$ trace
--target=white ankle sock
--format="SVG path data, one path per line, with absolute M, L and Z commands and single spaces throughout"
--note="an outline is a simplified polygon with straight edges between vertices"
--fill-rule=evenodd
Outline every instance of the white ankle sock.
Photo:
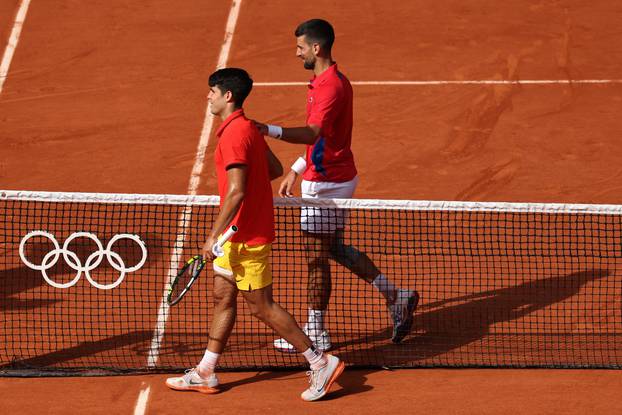
M 396 292 L 397 290 L 395 286 L 381 273 L 373 280 L 372 285 L 383 295 L 386 300 L 388 304 L 394 304 L 396 297 Z
M 214 373 L 217 364 L 220 356 L 220 354 L 212 352 L 206 349 L 203 357 L 198 366 L 201 373 L 206 374 L 210 373 Z
M 309 309 L 308 312 L 307 328 L 310 335 L 319 336 L 324 329 L 324 316 L 325 310 L 319 310 Z
M 309 363 L 312 370 L 316 370 L 326 365 L 327 364 L 327 360 L 323 353 L 315 348 L 316 347 L 312 346 L 302 353 L 303 355 Z

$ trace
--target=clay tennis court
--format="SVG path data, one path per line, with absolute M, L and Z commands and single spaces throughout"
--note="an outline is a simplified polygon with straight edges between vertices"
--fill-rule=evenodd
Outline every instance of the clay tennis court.
M 305 84 L 310 76 L 295 56 L 294 27 L 310 17 L 324 17 L 335 26 L 337 39 L 333 53 L 341 69 L 354 84 L 355 112 L 353 148 L 361 180 L 357 198 L 435 200 L 622 204 L 619 130 L 622 105 L 622 53 L 619 27 L 622 7 L 612 2 L 542 1 L 399 2 L 341 1 L 292 2 L 248 0 L 174 3 L 167 1 L 85 3 L 70 0 L 50 2 L 31 0 L 0 94 L 1 189 L 116 193 L 217 194 L 212 157 L 215 126 L 206 119 L 207 78 L 224 56 L 227 65 L 246 68 L 257 83 L 245 106 L 249 117 L 288 126 L 304 123 Z M 309 405 L 297 397 L 306 386 L 305 372 L 224 372 L 220 377 L 226 392 L 215 396 L 170 392 L 163 383 L 167 375 L 52 378 L 1 378 L 2 406 L 10 411 L 65 413 L 69 402 L 77 413 L 165 413 L 187 410 L 239 413 L 274 410 L 307 413 L 396 413 L 618 413 L 622 408 L 617 397 L 622 382 L 616 370 L 425 369 L 397 370 L 364 369 L 346 371 L 327 400 Z M 0 30 L 2 49 L 13 33 L 24 1 L 6 0 L 0 4 Z M 272 141 L 268 142 L 286 166 L 302 152 L 300 147 Z M 198 186 L 192 187 L 191 176 L 196 169 L 199 142 L 207 143 Z M 238 14 L 232 27 L 230 17 L 232 9 Z

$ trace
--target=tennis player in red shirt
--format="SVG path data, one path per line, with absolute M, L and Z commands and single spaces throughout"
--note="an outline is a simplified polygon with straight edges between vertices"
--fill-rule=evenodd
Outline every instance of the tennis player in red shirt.
M 299 25 L 295 31 L 297 42 L 297 56 L 303 60 L 305 69 L 313 71 L 314 75 L 308 87 L 307 100 L 307 120 L 305 126 L 294 128 L 283 128 L 279 126 L 256 123 L 261 133 L 290 143 L 307 145 L 305 154 L 296 161 L 281 185 L 279 192 L 282 197 L 290 197 L 298 176 L 302 175 L 301 190 L 302 198 L 351 198 L 358 182 L 358 178 L 351 146 L 353 119 L 353 94 L 350 82 L 338 69 L 336 62 L 332 59 L 331 50 L 334 40 L 334 30 L 326 20 L 312 19 Z M 354 247 L 344 244 L 343 237 L 345 218 L 343 210 L 302 208 L 301 224 L 308 241 L 308 290 L 309 310 L 307 322 L 303 329 L 309 336 L 319 350 L 328 350 L 331 346 L 330 337 L 324 326 L 324 319 L 331 292 L 330 267 L 326 253 L 364 280 L 374 286 L 385 298 L 393 323 L 392 341 L 399 344 L 410 331 L 413 324 L 413 314 L 419 300 L 417 291 L 397 288 L 376 266 L 367 255 Z M 274 347 L 281 351 L 295 351 L 296 346 L 282 338 L 275 340 Z
M 301 394 L 302 400 L 313 401 L 324 396 L 344 368 L 344 364 L 336 357 L 316 349 L 307 335 L 301 330 L 292 316 L 273 300 L 271 267 L 269 261 L 271 246 L 275 235 L 272 191 L 270 181 L 282 175 L 282 166 L 252 122 L 245 116 L 242 105 L 252 88 L 252 81 L 247 72 L 237 68 L 227 68 L 214 72 L 209 79 L 210 91 L 208 97 L 211 113 L 220 117 L 223 121 L 217 132 L 219 140 L 215 150 L 215 161 L 220 199 L 220 211 L 204 246 L 203 257 L 213 263 L 215 277 L 213 291 L 215 306 L 209 334 L 209 341 L 203 358 L 197 366 L 187 371 L 185 375 L 167 379 L 166 383 L 171 389 L 184 391 L 191 390 L 207 393 L 217 393 L 219 384 L 215 371 L 220 356 L 224 349 L 235 323 L 237 294 L 241 292 L 253 316 L 259 319 L 300 350 L 311 366 L 309 388 Z M 224 257 L 215 257 L 211 249 L 221 234 L 231 225 L 236 225 L 239 230 L 223 247 Z

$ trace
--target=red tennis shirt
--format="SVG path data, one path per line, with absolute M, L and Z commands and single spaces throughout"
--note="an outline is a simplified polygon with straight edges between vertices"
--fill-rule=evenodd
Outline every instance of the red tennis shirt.
M 268 172 L 267 151 L 268 147 L 264 138 L 251 121 L 246 118 L 242 109 L 234 112 L 224 120 L 217 132 L 219 139 L 214 156 L 218 180 L 218 186 L 221 208 L 228 190 L 227 167 L 237 164 L 247 165 L 247 173 L 245 197 L 239 210 L 231 224 L 238 226 L 239 230 L 231 239 L 232 242 L 244 242 L 251 246 L 270 243 L 275 239 L 272 191 Z
M 307 125 L 318 125 L 322 130 L 314 145 L 307 146 L 306 156 L 307 168 L 303 175 L 303 179 L 310 181 L 323 182 L 345 182 L 353 179 L 357 174 L 351 147 L 353 120 L 353 92 L 350 82 L 343 74 L 338 71 L 337 64 L 333 64 L 321 74 L 313 78 L 308 86 L 307 101 Z

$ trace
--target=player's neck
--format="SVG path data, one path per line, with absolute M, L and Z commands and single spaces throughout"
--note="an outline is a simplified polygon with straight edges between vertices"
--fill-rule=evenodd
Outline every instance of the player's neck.
M 327 58 L 318 58 L 315 63 L 315 65 L 313 71 L 315 76 L 319 76 L 320 75 L 324 72 L 332 65 L 335 63 L 330 56 Z
M 220 113 L 219 115 L 223 121 L 229 117 L 232 113 L 242 108 L 236 108 L 235 106 L 231 105 L 227 105 Z

